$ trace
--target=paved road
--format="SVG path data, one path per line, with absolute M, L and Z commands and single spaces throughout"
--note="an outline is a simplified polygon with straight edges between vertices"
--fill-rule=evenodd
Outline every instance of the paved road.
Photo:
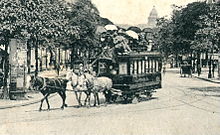
M 220 88 L 218 85 L 193 78 L 180 78 L 178 74 L 174 73 L 167 73 L 163 78 L 163 88 L 153 95 L 153 99 L 135 104 L 121 104 L 103 105 L 99 107 L 85 108 L 76 108 L 76 101 L 73 93 L 68 93 L 67 103 L 70 106 L 64 110 L 59 109 L 61 102 L 60 98 L 56 96 L 50 99 L 51 107 L 54 110 L 38 112 L 37 110 L 40 104 L 36 104 L 28 106 L 3 110 L 0 110 L 0 135 L 13 135 L 17 134 L 22 135 L 32 135 L 47 134 L 54 135 L 58 134 L 67 135 L 71 134 L 84 135 L 110 135 L 117 134 L 124 135 L 122 134 L 155 135 L 218 135 L 220 132 Z

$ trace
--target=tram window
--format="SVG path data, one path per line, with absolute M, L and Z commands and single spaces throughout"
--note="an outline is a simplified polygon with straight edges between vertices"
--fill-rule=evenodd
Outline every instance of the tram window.
M 151 72 L 154 72 L 154 70 L 155 66 L 154 68 L 155 64 L 154 59 L 152 59 L 151 66 Z
M 156 72 L 157 68 L 157 63 L 155 62 L 157 62 L 154 58 L 154 72 Z
M 156 61 L 156 72 L 160 71 L 159 70 L 159 65 L 157 59 Z
M 141 74 L 142 72 L 142 61 L 138 61 L 138 74 Z
M 149 73 L 151 73 L 152 69 L 151 71 L 152 65 L 152 61 L 153 60 L 149 59 Z
M 137 74 L 137 61 L 134 61 L 134 74 Z
M 134 64 L 132 60 L 130 63 L 130 74 L 134 74 Z
M 145 73 L 145 62 L 146 61 L 142 60 L 142 73 Z
M 149 60 L 146 60 L 145 63 L 146 67 L 145 65 L 146 70 L 145 68 L 145 73 L 148 73 L 149 71 Z
M 127 63 L 125 62 L 123 62 L 119 64 L 119 74 L 127 74 L 128 73 L 127 70 Z

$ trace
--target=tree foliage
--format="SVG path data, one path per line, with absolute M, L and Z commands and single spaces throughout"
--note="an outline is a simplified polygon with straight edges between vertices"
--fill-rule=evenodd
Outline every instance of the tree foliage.
M 173 44 L 174 40 L 173 31 L 173 26 L 171 21 L 165 18 L 160 18 L 159 20 L 158 18 L 157 25 L 158 26 L 157 31 L 155 36 L 156 36 L 155 40 L 156 38 L 156 43 L 158 46 L 160 51 L 166 58 L 170 55 L 174 53 L 173 50 Z
M 200 24 L 201 28 L 197 30 L 195 36 L 195 40 L 193 43 L 193 49 L 203 51 L 207 51 L 214 50 L 218 51 L 220 46 L 220 5 L 214 4 L 210 5 L 209 6 L 209 10 L 208 14 L 206 14 L 202 16 L 200 16 L 201 20 Z
M 70 25 L 75 26 L 79 26 L 80 31 L 79 34 L 79 39 L 75 43 L 75 44 L 80 45 L 91 47 L 97 45 L 98 43 L 98 38 L 95 33 L 96 28 L 99 23 L 100 18 L 98 9 L 95 7 L 91 1 L 92 0 L 76 0 L 71 6 L 72 12 L 71 10 L 70 19 Z
M 199 30 L 205 26 L 200 25 L 203 21 L 204 20 L 200 17 L 207 15 L 209 11 L 209 5 L 208 5 L 204 2 L 194 2 L 189 4 L 185 7 L 179 7 L 174 5 L 173 8 L 173 13 L 171 17 L 171 19 L 167 19 L 161 18 L 158 23 L 159 30 L 157 34 L 159 36 L 158 43 L 160 47 L 165 54 L 188 54 L 194 51 L 196 42 L 195 44 L 196 35 L 198 35 L 198 30 Z

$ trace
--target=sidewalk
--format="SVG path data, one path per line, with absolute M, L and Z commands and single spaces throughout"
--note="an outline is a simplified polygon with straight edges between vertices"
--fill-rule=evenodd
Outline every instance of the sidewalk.
M 28 93 L 26 94 L 24 99 L 22 100 L 14 100 L 4 99 L 0 99 L 0 110 L 5 109 L 17 107 L 25 106 L 33 104 L 40 102 L 40 101 L 43 97 L 41 93 L 37 92 L 30 92 L 32 93 Z
M 214 73 L 214 78 L 208 78 L 208 68 L 202 68 L 202 71 L 199 77 L 197 73 L 193 73 L 192 76 L 199 79 L 206 81 L 208 81 L 214 83 L 220 84 L 220 78 L 218 78 L 218 73 L 216 68 L 216 71 Z M 170 72 L 178 74 L 180 74 L 180 68 L 169 68 L 165 71 L 168 72 Z
M 43 95 L 39 92 L 33 92 L 27 91 L 26 95 L 25 93 L 25 98 L 22 100 L 14 100 L 4 99 L 0 99 L 0 110 L 3 109 L 5 109 L 17 107 L 25 106 L 33 104 L 40 102 L 40 101 L 43 97 Z M 39 72 L 39 76 L 51 78 L 58 77 L 63 77 L 61 78 L 65 77 L 65 76 L 67 72 L 66 70 L 60 71 L 60 75 L 58 76 L 55 70 L 49 70 L 51 71 L 47 71 Z M 52 97 L 51 95 L 50 97 Z
M 220 77 L 219 79 L 217 69 L 214 73 L 214 78 L 208 78 L 208 69 L 207 68 L 203 68 L 200 76 L 199 77 L 197 73 L 195 73 L 194 72 L 193 77 L 203 80 L 215 83 L 220 84 Z

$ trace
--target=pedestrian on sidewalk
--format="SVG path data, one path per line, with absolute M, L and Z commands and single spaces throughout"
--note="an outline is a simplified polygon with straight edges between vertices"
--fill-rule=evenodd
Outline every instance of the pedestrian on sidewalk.
M 216 61 L 215 60 L 213 63 L 212 70 L 212 74 L 214 79 L 214 75 L 215 69 L 217 65 Z
M 198 64 L 197 69 L 198 76 L 200 76 L 201 72 L 201 68 L 200 64 Z
M 58 63 L 55 64 L 55 69 L 58 76 L 60 75 L 60 71 L 61 67 L 60 69 L 60 64 Z
M 165 75 L 166 70 L 166 66 L 164 64 L 163 69 L 163 75 Z

